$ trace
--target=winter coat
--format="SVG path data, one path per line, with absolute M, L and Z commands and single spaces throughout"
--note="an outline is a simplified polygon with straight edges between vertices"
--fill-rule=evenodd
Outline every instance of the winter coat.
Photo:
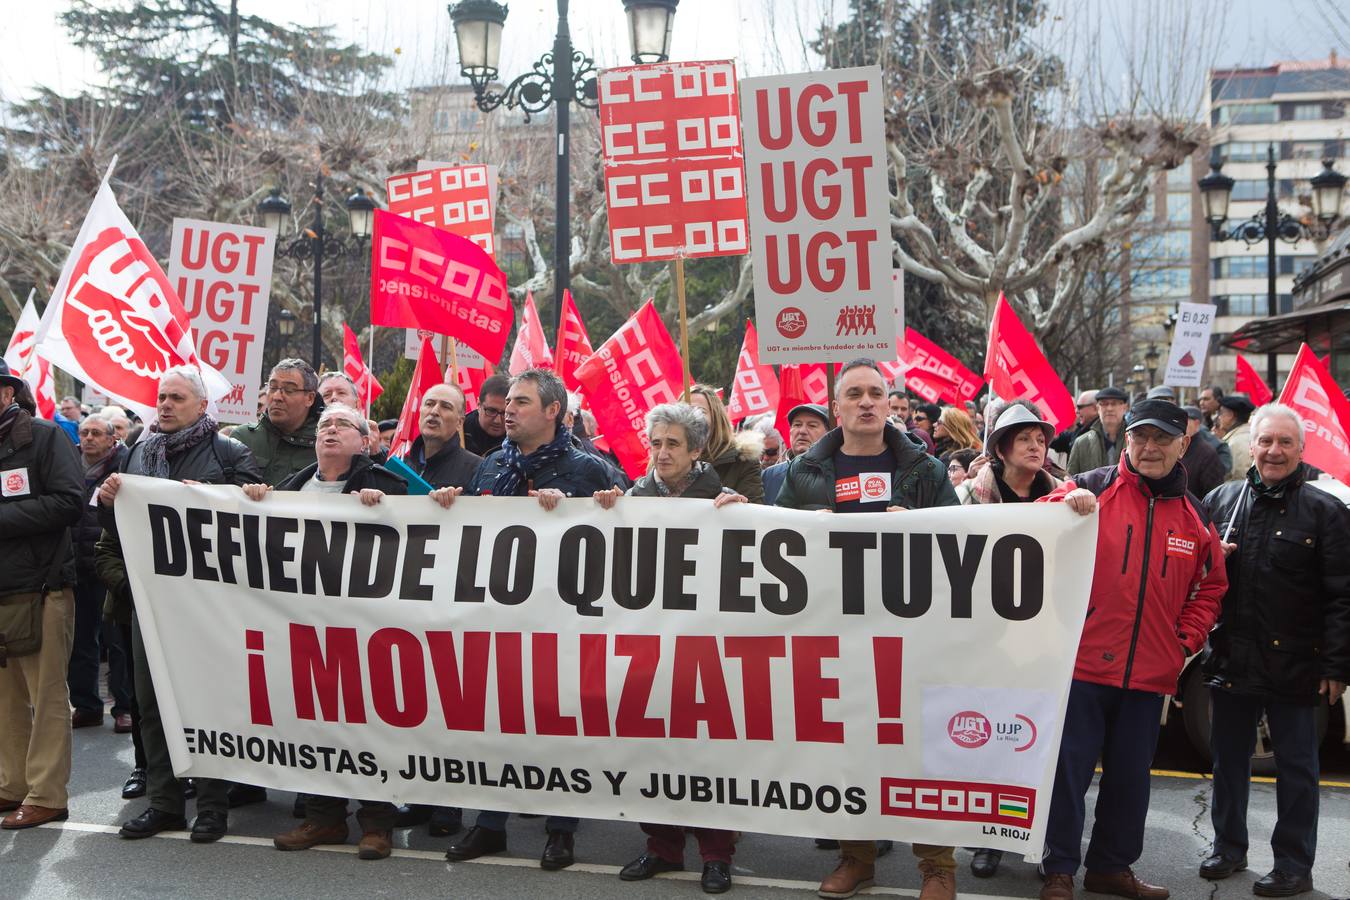
M 108 475 L 121 469 L 130 449 L 120 444 L 115 444 L 113 450 L 106 459 L 84 474 L 84 502 L 81 521 L 75 531 L 77 578 L 82 583 L 97 583 L 97 572 L 94 564 L 95 548 L 103 530 L 97 503 L 91 504 L 91 500 Z
M 1096 419 L 1087 430 L 1074 441 L 1068 459 L 1067 470 L 1072 475 L 1104 467 L 1117 465 L 1125 442 L 1124 423 L 1119 426 L 1119 431 L 1115 443 L 1108 452 L 1105 431 L 1100 419 Z
M 1211 653 L 1203 667 L 1211 687 L 1304 706 L 1319 703 L 1318 684 L 1324 678 L 1350 682 L 1350 510 L 1329 493 L 1306 485 L 1310 470 L 1304 464 L 1280 486 L 1269 494 L 1251 491 L 1246 480 L 1225 482 L 1206 497 L 1205 504 L 1221 534 L 1231 518 L 1235 523 L 1229 539 L 1238 546 L 1225 560 L 1229 585 L 1217 626 L 1210 635 Z
M 434 488 L 449 487 L 462 488 L 468 484 L 482 461 L 482 457 L 463 449 L 460 445 L 458 436 L 452 436 L 440 451 L 428 458 L 424 457 L 425 451 L 424 438 L 419 435 L 404 460 L 426 481 Z
M 760 459 L 763 449 L 763 437 L 750 431 L 736 434 L 734 444 L 715 459 L 710 460 L 723 486 L 728 487 L 747 498 L 750 503 L 765 503 Z
M 1227 583 L 1219 537 L 1199 500 L 1186 493 L 1184 470 L 1178 465 L 1162 481 L 1161 490 L 1155 496 L 1123 455 L 1116 466 L 1096 469 L 1068 480 L 1040 502 L 1060 500 L 1075 488 L 1085 488 L 1097 496 L 1099 525 L 1092 587 L 1073 677 L 1077 680 L 1161 694 L 1174 694 L 1186 658 L 1200 650 L 1215 620 Z
M 986 464 L 974 478 L 967 478 L 960 487 L 967 487 L 966 491 L 957 490 L 962 504 L 973 505 L 1003 502 L 997 482 L 997 476 L 993 464 Z M 1061 484 L 1061 480 L 1052 475 L 1049 471 L 1042 469 L 1037 474 L 1035 480 L 1044 494 L 1050 493 Z
M 524 496 L 528 490 L 556 489 L 570 497 L 591 497 L 596 491 L 609 489 L 614 486 L 606 468 L 599 460 L 570 445 L 567 451 L 541 469 L 529 481 L 522 481 L 519 495 Z M 469 495 L 491 495 L 496 478 L 505 469 L 504 452 L 499 448 L 490 453 L 479 466 L 465 492 Z
M 323 409 L 323 400 L 317 395 L 308 415 L 297 431 L 284 435 L 265 415 L 257 421 L 234 429 L 231 436 L 249 449 L 261 470 L 260 482 L 275 486 L 314 461 L 318 418 Z
M 350 494 L 365 489 L 375 489 L 391 495 L 406 495 L 408 491 L 406 479 L 374 463 L 364 453 L 352 456 L 351 467 L 341 493 Z M 300 491 L 308 481 L 314 477 L 318 470 L 317 461 L 282 481 L 275 489 L 279 491 Z
M 463 427 L 465 440 L 464 445 L 469 452 L 484 458 L 490 453 L 500 447 L 505 436 L 495 437 L 487 433 L 482 427 L 479 417 L 479 412 L 476 408 L 465 417 Z
M 764 504 L 775 505 L 777 497 L 780 491 L 785 478 L 788 466 L 790 461 L 783 461 L 762 470 L 761 475 L 764 494 Z
M 892 505 L 913 509 L 958 505 L 958 500 L 944 466 L 925 452 L 918 438 L 886 424 L 884 434 L 885 442 L 896 457 L 896 468 L 892 475 Z M 833 457 L 843 446 L 843 429 L 837 428 L 822 436 L 806 453 L 793 458 L 789 463 L 782 486 L 775 501 L 778 506 L 805 510 L 834 509 L 836 498 L 836 477 Z
M 78 451 L 58 426 L 20 410 L 0 448 L 0 485 L 4 488 L 0 503 L 0 596 L 59 589 L 76 584 L 76 570 L 71 531 L 81 520 L 83 494 L 82 463 Z
M 1202 425 L 1195 437 L 1201 439 L 1213 449 L 1224 468 L 1225 474 L 1232 468 L 1232 453 L 1228 445 L 1208 428 Z
M 1191 440 L 1186 452 L 1180 460 L 1187 473 L 1188 490 L 1199 499 L 1205 497 L 1215 488 L 1224 482 L 1228 473 L 1228 468 L 1220 459 L 1212 447 L 1197 433 Z
M 1229 447 L 1232 455 L 1232 461 L 1227 478 L 1231 481 L 1244 481 L 1252 464 L 1252 458 L 1250 448 L 1251 435 L 1249 423 L 1244 423 L 1235 427 L 1223 436 L 1222 442 Z
M 1085 425 L 1076 423 L 1058 434 L 1050 443 L 1049 449 L 1062 454 L 1069 454 L 1076 439 L 1090 430 L 1091 424 L 1098 420 L 1094 419 Z
M 693 482 L 679 497 L 689 499 L 715 499 L 723 490 L 723 486 L 715 470 L 711 465 L 696 463 L 697 473 Z M 662 496 L 658 489 L 654 472 L 649 472 L 636 481 L 632 488 L 626 492 L 628 496 L 643 497 L 658 497 Z

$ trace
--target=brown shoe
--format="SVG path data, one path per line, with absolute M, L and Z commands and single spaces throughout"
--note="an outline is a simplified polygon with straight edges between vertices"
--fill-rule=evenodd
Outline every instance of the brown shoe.
M 1086 872 L 1083 884 L 1086 891 L 1106 894 L 1138 900 L 1167 900 L 1171 893 L 1164 887 L 1153 885 L 1140 881 L 1129 868 L 1123 871 L 1111 873 Z
M 1041 900 L 1073 900 L 1074 894 L 1074 887 L 1073 876 L 1062 873 L 1050 873 L 1045 876 L 1045 880 L 1039 896 Z
M 389 857 L 392 849 L 390 831 L 372 830 L 364 833 L 358 844 L 358 858 L 365 860 L 377 860 Z
M 846 855 L 841 857 L 839 864 L 832 874 L 823 881 L 818 890 L 818 896 L 825 898 L 852 898 L 858 891 L 873 886 L 875 879 L 875 868 L 873 864 L 863 862 L 851 856 Z
M 127 734 L 133 732 L 133 723 L 130 713 L 121 713 L 114 716 L 114 732 L 118 734 Z
M 283 851 L 304 850 L 323 844 L 344 844 L 349 834 L 345 823 L 329 826 L 320 825 L 307 820 L 292 830 L 274 837 L 273 842 L 276 848 Z
M 76 709 L 72 714 L 71 723 L 72 728 L 80 728 L 97 726 L 101 726 L 103 721 L 104 715 L 102 709 L 96 711 Z
M 918 867 L 922 875 L 922 885 L 918 900 L 955 900 L 956 892 L 956 880 L 954 870 L 939 866 L 927 860 L 921 860 Z
M 0 821 L 0 828 L 12 830 L 30 828 L 54 821 L 65 821 L 68 817 L 68 810 L 64 808 L 52 808 L 23 804 Z
M 0 800 L 0 813 L 6 813 L 18 809 L 22 804 L 22 800 Z

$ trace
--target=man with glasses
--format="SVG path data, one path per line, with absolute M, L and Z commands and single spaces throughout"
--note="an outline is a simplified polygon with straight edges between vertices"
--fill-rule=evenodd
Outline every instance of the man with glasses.
M 1063 461 L 1071 451 L 1074 441 L 1088 430 L 1098 417 L 1096 405 L 1098 390 L 1088 390 L 1080 393 L 1076 400 L 1076 418 L 1074 424 L 1059 433 L 1049 445 L 1051 450 L 1061 454 L 1060 460 Z
M 1129 395 L 1121 388 L 1111 386 L 1099 390 L 1096 395 L 1097 418 L 1088 427 L 1072 444 L 1066 469 L 1073 475 L 1104 467 L 1114 466 L 1120 460 L 1124 434 L 1122 426 L 1129 403 Z
M 266 388 L 267 404 L 264 416 L 257 421 L 237 428 L 231 436 L 248 447 L 261 469 L 266 483 L 274 486 L 313 462 L 317 421 L 323 408 L 317 375 L 309 364 L 301 359 L 289 358 L 279 362 L 271 371 Z
M 1166 900 L 1169 890 L 1139 880 L 1130 869 L 1141 855 L 1150 791 L 1150 768 L 1160 727 L 1163 695 L 1173 693 L 1186 659 L 1203 648 L 1228 583 L 1218 534 L 1200 502 L 1187 492 L 1186 470 L 1179 462 L 1187 447 L 1186 413 L 1167 400 L 1144 400 L 1133 408 L 1125 434 L 1125 449 L 1116 465 L 1093 469 L 1060 486 L 1042 501 L 1062 501 L 1079 514 L 1099 513 L 1095 572 L 1067 705 L 1047 827 L 1042 900 L 1073 900 L 1075 872 L 1085 862 L 1085 890 L 1140 900 Z M 1094 827 L 1085 858 L 1080 855 L 1086 796 L 1099 759 L 1102 763 Z
M 477 408 L 464 418 L 464 449 L 483 458 L 500 447 L 506 435 L 506 400 L 511 381 L 505 375 L 493 375 L 486 379 L 480 387 Z

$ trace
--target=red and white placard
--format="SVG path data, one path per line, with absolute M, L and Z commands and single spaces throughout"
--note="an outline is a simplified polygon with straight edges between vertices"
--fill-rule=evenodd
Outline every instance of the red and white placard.
M 477 164 L 418 171 L 393 176 L 387 179 L 386 186 L 389 211 L 437 228 L 449 231 L 472 240 L 495 259 L 494 219 L 496 178 L 491 166 Z
M 612 258 L 615 264 L 748 253 L 747 208 L 734 62 L 726 61 L 663 63 L 602 70 L 598 80 L 601 126 Z
M 774 363 L 845 362 L 860 356 L 889 359 L 896 353 L 892 282 L 890 219 L 880 68 L 868 67 L 744 80 L 742 115 L 755 282 L 756 321 L 761 325 L 761 361 Z

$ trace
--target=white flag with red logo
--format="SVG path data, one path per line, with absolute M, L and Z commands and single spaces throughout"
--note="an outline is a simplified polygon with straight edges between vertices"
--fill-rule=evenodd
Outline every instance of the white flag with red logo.
M 585 327 L 570 291 L 564 289 L 563 298 L 563 310 L 557 340 L 557 349 L 554 355 L 554 366 L 557 373 L 563 380 L 567 390 L 576 392 L 580 389 L 580 383 L 576 376 L 576 369 L 594 352 Z
M 199 367 L 210 401 L 218 400 L 231 390 L 230 381 L 198 358 L 188 315 L 168 278 L 121 210 L 106 180 L 100 187 L 74 243 L 38 329 L 36 354 L 137 412 L 145 420 L 153 419 L 160 376 L 178 364 Z
M 531 293 L 527 297 L 522 309 L 521 321 L 509 363 L 509 371 L 512 376 L 529 369 L 538 367 L 553 368 L 553 356 L 546 339 Z
M 56 411 L 55 388 L 50 363 L 35 354 L 36 335 L 40 320 L 34 305 L 31 290 L 3 357 L 14 376 L 22 378 L 32 387 L 39 415 L 47 419 L 53 419 Z
M 771 365 L 760 363 L 757 332 L 752 321 L 747 320 L 730 402 L 726 407 L 731 422 L 735 423 L 749 416 L 777 412 L 780 393 L 779 381 Z
M 1305 441 L 1303 457 L 1308 463 L 1332 475 L 1343 483 L 1350 484 L 1350 405 L 1339 386 L 1308 346 L 1304 343 L 1287 378 L 1279 402 L 1291 407 L 1302 417 Z
M 358 394 L 358 402 L 362 410 L 368 410 L 371 403 L 375 401 L 383 391 L 382 386 L 364 362 L 357 337 L 344 321 L 344 372 L 355 383 Z

